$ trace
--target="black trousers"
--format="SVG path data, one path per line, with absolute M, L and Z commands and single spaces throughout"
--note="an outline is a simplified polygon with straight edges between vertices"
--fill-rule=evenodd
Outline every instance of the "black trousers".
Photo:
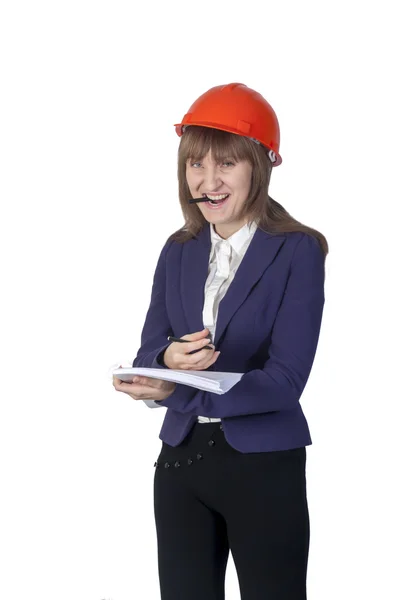
M 282 451 L 244 454 L 234 449 L 226 442 L 221 423 L 196 424 L 182 444 L 175 448 L 164 443 L 156 464 L 154 483 L 154 503 L 158 548 L 158 561 L 161 595 L 162 600 L 223 600 L 225 575 L 229 551 L 231 551 L 238 577 L 242 600 L 306 600 L 306 578 L 309 544 L 309 518 L 306 491 L 306 447 Z

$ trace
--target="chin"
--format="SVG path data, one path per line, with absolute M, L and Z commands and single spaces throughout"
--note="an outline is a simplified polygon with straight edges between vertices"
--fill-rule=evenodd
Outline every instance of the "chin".
M 222 224 L 224 223 L 224 219 L 218 218 L 216 215 L 215 217 L 211 215 L 212 216 L 209 216 L 203 215 L 207 222 L 214 224 Z

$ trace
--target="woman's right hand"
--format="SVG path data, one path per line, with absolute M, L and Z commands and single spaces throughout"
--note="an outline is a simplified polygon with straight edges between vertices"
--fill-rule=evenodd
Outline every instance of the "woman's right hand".
M 181 338 L 189 341 L 188 343 L 172 342 L 165 351 L 163 358 L 164 363 L 168 368 L 178 370 L 204 370 L 216 362 L 220 354 L 220 351 L 215 351 L 215 346 L 209 342 L 209 331 L 206 327 L 203 331 L 185 335 Z M 193 354 L 189 354 L 191 351 L 200 349 L 207 345 L 211 346 L 213 350 L 203 349 Z

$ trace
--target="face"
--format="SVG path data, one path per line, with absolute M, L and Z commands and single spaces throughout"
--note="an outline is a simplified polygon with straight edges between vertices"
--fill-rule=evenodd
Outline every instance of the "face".
M 201 160 L 196 162 L 188 160 L 186 166 L 186 176 L 188 185 L 193 198 L 206 197 L 210 199 L 206 202 L 201 202 L 197 204 L 206 220 L 214 225 L 216 232 L 225 239 L 237 231 L 246 223 L 246 219 L 239 220 L 237 216 L 250 192 L 252 169 L 251 165 L 247 160 L 237 161 L 232 157 L 227 156 L 220 164 L 214 162 L 210 152 Z

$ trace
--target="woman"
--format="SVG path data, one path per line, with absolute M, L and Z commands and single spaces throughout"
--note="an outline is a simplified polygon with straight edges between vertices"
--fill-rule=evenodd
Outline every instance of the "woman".
M 179 197 L 186 224 L 165 242 L 155 272 L 151 301 L 142 333 L 142 344 L 132 366 L 235 372 L 245 373 L 240 382 L 222 396 L 163 381 L 138 376 L 131 385 L 114 378 L 114 387 L 138 399 L 152 399 L 167 409 L 160 435 L 163 447 L 155 464 L 154 499 L 161 595 L 162 600 L 223 600 L 226 563 L 231 550 L 237 572 L 242 600 L 305 600 L 309 539 L 309 519 L 306 492 L 306 446 L 312 444 L 308 426 L 299 402 L 314 362 L 324 305 L 324 263 L 328 248 L 324 235 L 298 222 L 267 194 L 272 168 L 283 162 L 279 153 L 279 126 L 274 110 L 261 95 L 245 86 L 236 83 L 213 88 L 197 99 L 176 129 L 181 138 L 178 159 Z M 186 343 L 168 342 L 168 335 L 184 338 Z

